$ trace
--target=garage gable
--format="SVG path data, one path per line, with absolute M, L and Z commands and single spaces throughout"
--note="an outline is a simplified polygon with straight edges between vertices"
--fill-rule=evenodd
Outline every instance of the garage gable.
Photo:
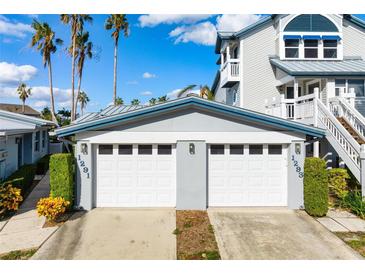
M 226 104 L 215 102 L 196 97 L 187 97 L 152 106 L 144 107 L 129 111 L 107 116 L 102 116 L 94 115 L 92 119 L 84 121 L 65 127 L 55 130 L 56 135 L 61 137 L 92 130 L 109 130 L 126 127 L 132 123 L 137 123 L 147 119 L 155 119 L 155 123 L 163 120 L 168 121 L 167 117 L 176 117 L 176 114 L 187 115 L 190 109 L 204 114 L 206 119 L 212 119 L 207 116 L 216 118 L 215 122 L 226 120 L 230 123 L 241 124 L 257 130 L 259 128 L 268 130 L 287 131 L 296 132 L 315 137 L 322 137 L 326 134 L 324 130 L 299 123 L 268 115 L 241 108 L 226 105 Z M 190 118 L 184 121 L 186 127 L 201 126 L 207 122 L 194 120 L 194 116 L 186 117 Z M 216 123 L 209 123 L 209 126 L 217 126 Z M 183 127 L 182 123 L 176 123 Z M 185 121 L 189 121 L 187 125 Z

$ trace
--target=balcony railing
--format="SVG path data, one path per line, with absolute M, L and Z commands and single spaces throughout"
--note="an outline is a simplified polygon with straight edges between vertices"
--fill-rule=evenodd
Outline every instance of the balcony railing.
M 240 67 L 239 60 L 237 59 L 230 59 L 223 64 L 221 70 L 221 83 L 222 83 L 221 87 L 224 88 L 231 87 L 236 83 L 239 81 L 239 71 Z

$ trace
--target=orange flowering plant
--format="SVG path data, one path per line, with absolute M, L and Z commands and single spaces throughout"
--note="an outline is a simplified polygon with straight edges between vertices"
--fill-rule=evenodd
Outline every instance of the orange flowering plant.
M 54 220 L 66 211 L 66 209 L 70 204 L 70 202 L 65 200 L 64 198 L 58 197 L 52 198 L 54 197 L 50 197 L 46 198 L 42 198 L 38 201 L 37 206 L 37 211 L 39 216 L 44 216 L 49 220 Z
M 14 211 L 18 210 L 20 202 L 23 201 L 23 197 L 21 195 L 21 189 L 14 187 L 10 184 L 2 184 L 4 185 L 0 185 L 0 214 L 1 214 L 7 211 Z

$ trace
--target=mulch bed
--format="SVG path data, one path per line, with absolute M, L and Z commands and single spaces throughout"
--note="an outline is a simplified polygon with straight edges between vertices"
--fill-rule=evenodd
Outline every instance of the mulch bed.
M 220 259 L 219 252 L 214 233 L 212 225 L 210 223 L 208 215 L 206 211 L 193 211 L 185 210 L 176 212 L 176 229 L 174 233 L 177 237 L 177 258 L 180 260 L 216 260 Z
M 10 252 L 6 254 L 0 256 L 0 260 L 27 260 L 34 255 L 37 250 L 38 249 L 32 249 L 28 250 L 19 250 Z
M 52 221 L 53 220 L 47 220 L 43 226 L 43 228 L 58 226 L 60 227 L 61 226 L 72 216 L 74 212 L 70 211 L 68 212 L 67 212 L 58 217 L 57 219 Z
M 340 238 L 347 244 L 352 248 L 362 255 L 364 258 L 365 256 L 365 233 L 363 232 L 337 232 L 336 235 Z

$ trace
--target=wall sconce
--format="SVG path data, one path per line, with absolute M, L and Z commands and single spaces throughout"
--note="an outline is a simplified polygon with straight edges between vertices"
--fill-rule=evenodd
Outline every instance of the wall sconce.
M 189 154 L 191 155 L 195 155 L 195 144 L 191 143 L 189 145 Z
M 88 153 L 88 147 L 86 143 L 82 143 L 81 146 L 81 153 L 85 155 L 89 154 Z
M 301 144 L 300 143 L 296 143 L 295 146 L 295 152 L 297 155 L 301 154 Z

